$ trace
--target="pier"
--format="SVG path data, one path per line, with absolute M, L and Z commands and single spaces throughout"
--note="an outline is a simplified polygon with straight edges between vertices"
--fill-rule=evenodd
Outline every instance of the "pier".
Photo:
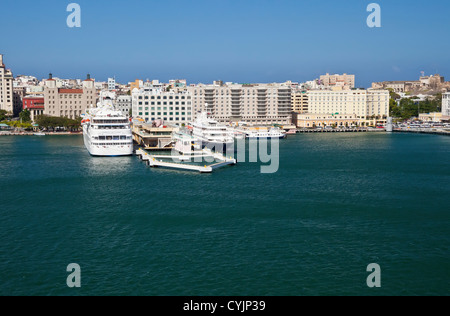
M 148 154 L 144 149 L 137 149 L 136 154 L 142 161 L 146 162 L 148 166 L 153 167 L 160 167 L 165 168 L 192 171 L 197 171 L 201 173 L 211 173 L 215 170 L 222 167 L 230 165 L 234 165 L 237 163 L 236 159 L 226 157 L 219 153 L 205 152 L 201 155 L 194 155 L 170 156 L 154 155 Z M 194 158 L 206 158 L 208 157 L 212 157 L 219 161 L 213 164 L 209 165 L 195 165 L 172 162 L 164 162 L 160 159 L 169 159 L 190 160 Z
M 424 134 L 439 135 L 450 136 L 450 131 L 448 130 L 440 129 L 436 129 L 416 128 L 413 129 L 409 128 L 396 128 L 392 130 L 394 131 L 392 132 L 403 133 L 407 133 Z
M 337 129 L 339 128 L 333 129 L 324 129 L 304 128 L 299 128 L 298 131 L 300 133 L 348 133 L 367 132 L 371 131 L 378 132 L 383 132 L 386 130 L 382 129 L 373 130 L 369 130 L 366 128 L 360 128 L 348 129 L 350 128 L 342 129 Z

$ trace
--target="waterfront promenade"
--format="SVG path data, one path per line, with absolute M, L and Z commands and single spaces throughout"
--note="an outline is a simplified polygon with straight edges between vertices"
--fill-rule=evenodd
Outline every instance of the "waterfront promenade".
M 38 132 L 0 132 L 0 136 L 36 136 L 35 134 Z M 45 134 L 45 136 L 51 136 L 70 135 L 82 135 L 82 132 L 44 132 Z

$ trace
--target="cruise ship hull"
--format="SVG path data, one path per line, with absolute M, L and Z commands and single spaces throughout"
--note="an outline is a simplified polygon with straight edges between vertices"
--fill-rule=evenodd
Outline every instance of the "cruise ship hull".
M 91 143 L 89 133 L 87 132 L 85 126 L 84 134 L 83 132 L 84 138 L 84 143 L 86 148 L 91 156 L 104 157 L 110 157 L 129 156 L 133 154 L 133 144 L 131 143 L 124 145 L 96 145 Z
M 91 156 L 102 157 L 112 157 L 127 156 L 131 156 L 133 152 L 133 146 L 94 146 L 90 147 L 87 147 L 88 151 Z

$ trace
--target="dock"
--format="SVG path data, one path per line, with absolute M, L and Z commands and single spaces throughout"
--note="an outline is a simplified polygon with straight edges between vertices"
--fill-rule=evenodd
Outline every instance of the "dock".
M 369 132 L 370 131 L 366 128 L 358 128 L 348 129 L 350 128 L 342 129 L 325 129 L 307 128 L 301 128 L 297 129 L 299 133 L 352 133 L 365 132 Z M 381 130 L 373 130 L 376 131 L 386 131 L 383 129 L 384 130 L 379 129 Z
M 415 128 L 414 129 L 410 128 L 396 128 L 392 130 L 394 131 L 392 132 L 403 133 L 409 133 L 422 134 L 441 135 L 446 136 L 450 136 L 450 130 L 441 129 L 437 129 Z
M 163 156 L 159 155 L 155 156 L 148 153 L 144 149 L 139 149 L 136 151 L 136 155 L 149 166 L 154 168 L 159 167 L 171 169 L 183 170 L 192 171 L 197 171 L 201 173 L 211 173 L 215 170 L 222 167 L 230 165 L 234 165 L 237 163 L 236 159 L 226 157 L 221 154 L 209 152 L 205 152 L 204 155 L 180 156 Z M 196 158 L 205 158 L 208 157 L 212 157 L 220 161 L 210 165 L 195 165 L 172 162 L 164 162 L 160 159 L 169 159 L 169 158 L 182 160 Z

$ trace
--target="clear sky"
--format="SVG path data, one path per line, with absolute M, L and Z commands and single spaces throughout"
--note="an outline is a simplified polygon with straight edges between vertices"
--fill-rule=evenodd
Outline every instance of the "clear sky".
M 326 73 L 352 73 L 356 75 L 357 86 L 368 87 L 372 81 L 417 79 L 423 70 L 428 75 L 437 73 L 450 78 L 450 17 L 450 1 L 446 0 L 340 0 L 158 0 L 77 0 L 54 0 L 32 1 L 1 0 L 0 37 L 0 53 L 5 54 L 5 64 L 16 74 L 28 74 L 43 78 L 50 72 L 61 78 L 84 78 L 88 72 L 98 80 L 105 80 L 109 76 L 115 76 L 118 81 L 123 83 L 137 79 L 187 79 L 189 83 L 209 83 L 216 79 L 241 83 L 260 82 L 307 81 Z M 382 11 L 382 27 L 378 29 L 367 28 L 367 5 L 372 2 L 380 3 Z M 81 5 L 81 28 L 68 28 L 66 7 L 71 1 Z

